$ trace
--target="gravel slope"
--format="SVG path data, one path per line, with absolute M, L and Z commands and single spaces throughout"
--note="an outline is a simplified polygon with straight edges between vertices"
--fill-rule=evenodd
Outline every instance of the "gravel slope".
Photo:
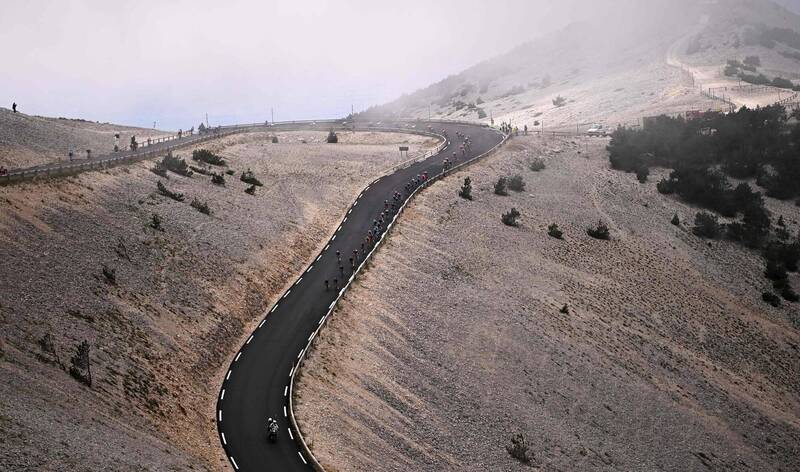
M 144 162 L 55 181 L 0 188 L 0 198 L 6 209 L 0 215 L 0 398 L 0 470 L 61 471 L 75 466 L 80 470 L 218 470 L 226 464 L 218 444 L 213 407 L 223 374 L 220 370 L 270 302 L 319 247 L 359 190 L 386 168 L 401 160 L 396 146 L 410 145 L 410 155 L 437 144 L 420 136 L 374 133 L 340 133 L 339 145 L 324 144 L 325 132 L 279 132 L 279 144 L 272 144 L 267 133 L 241 134 L 204 144 L 227 159 L 236 176 L 226 176 L 225 187 L 213 185 L 207 175 L 158 177 L 149 170 L 154 162 Z M 67 366 L 77 344 L 85 339 L 91 344 L 93 386 L 88 390 L 57 365 L 58 359 Z M 253 197 L 245 193 L 239 174 L 250 167 L 264 184 Z M 179 203 L 155 193 L 157 180 L 187 198 Z M 214 214 L 207 216 L 189 206 L 193 198 L 208 202 Z M 49 333 L 59 359 L 41 348 L 39 341 Z M 102 273 L 103 264 L 116 270 L 116 284 L 108 283 Z M 150 227 L 153 213 L 161 216 L 163 232 Z
M 800 439 L 800 314 L 796 305 L 775 309 L 760 301 L 760 293 L 768 284 L 758 255 L 726 242 L 707 243 L 669 222 L 675 211 L 687 222 L 698 211 L 655 191 L 656 176 L 643 186 L 631 175 L 609 170 L 603 140 L 517 137 L 495 155 L 428 189 L 412 205 L 366 275 L 346 297 L 305 367 L 299 388 L 297 413 L 317 456 L 329 471 L 528 470 L 505 451 L 513 433 L 524 433 L 538 469 L 562 471 L 797 470 Z M 528 190 L 504 198 L 493 194 L 491 185 L 500 175 L 523 174 Z M 584 229 L 601 219 L 610 224 L 612 240 L 602 242 L 588 237 Z M 512 206 L 522 213 L 521 228 L 506 227 L 499 217 Z M 771 207 L 785 216 L 796 233 L 799 210 L 769 201 Z M 464 176 L 473 178 L 475 201 L 469 202 L 456 195 Z M 544 157 L 548 168 L 538 173 L 527 170 L 527 161 Z M 555 222 L 564 230 L 564 241 L 547 236 L 547 226 Z M 567 303 L 569 314 L 559 311 Z

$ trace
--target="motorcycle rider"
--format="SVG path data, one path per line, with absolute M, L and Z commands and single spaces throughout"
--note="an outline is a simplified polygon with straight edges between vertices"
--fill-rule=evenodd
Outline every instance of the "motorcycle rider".
M 273 442 L 277 439 L 278 427 L 277 421 L 270 417 L 268 420 L 267 428 L 268 432 L 269 440 Z

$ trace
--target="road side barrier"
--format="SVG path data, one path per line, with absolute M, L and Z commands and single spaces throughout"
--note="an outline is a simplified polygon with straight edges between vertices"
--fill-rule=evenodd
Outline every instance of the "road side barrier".
M 309 338 L 298 359 L 292 366 L 288 395 L 289 409 L 288 414 L 291 425 L 295 432 L 295 440 L 301 448 L 302 453 L 315 471 L 326 472 L 313 454 L 308 446 L 296 420 L 294 409 L 294 398 L 293 394 L 297 376 L 309 351 L 313 346 L 318 335 L 325 326 L 336 307 L 353 282 L 383 243 L 385 239 L 406 207 L 416 195 L 419 192 L 441 178 L 494 152 L 508 139 L 509 135 L 503 135 L 503 139 L 491 149 L 465 162 L 459 164 L 450 169 L 445 173 L 444 171 L 432 177 L 429 181 L 413 190 L 398 210 L 379 239 L 348 280 L 344 287 L 340 291 L 336 298 L 320 321 L 318 327 Z M 368 186 L 374 184 L 388 173 L 372 181 Z

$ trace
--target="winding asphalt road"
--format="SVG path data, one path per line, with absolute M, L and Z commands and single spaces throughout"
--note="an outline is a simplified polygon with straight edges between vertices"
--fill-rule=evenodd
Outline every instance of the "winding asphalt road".
M 418 175 L 427 172 L 430 177 L 442 172 L 444 158 L 452 159 L 454 150 L 458 155 L 456 165 L 471 160 L 494 148 L 503 140 L 503 136 L 493 129 L 476 125 L 441 123 L 431 123 L 435 131 L 446 130 L 449 144 L 440 153 L 377 180 L 368 186 L 354 202 L 340 226 L 322 252 L 270 310 L 233 359 L 221 388 L 217 403 L 217 425 L 224 450 L 235 470 L 250 471 L 282 471 L 309 470 L 311 458 L 304 456 L 296 440 L 297 432 L 293 431 L 288 417 L 291 375 L 301 354 L 340 292 L 333 287 L 333 279 L 337 279 L 340 290 L 353 274 L 349 260 L 354 250 L 359 250 L 374 222 L 384 209 L 386 200 L 392 203 L 394 192 L 401 192 L 403 202 L 408 198 L 405 185 Z M 266 426 L 268 416 L 277 419 L 280 428 L 277 443 L 267 442 Z M 471 146 L 465 158 L 458 149 L 463 140 L 457 137 L 457 131 L 470 136 Z M 324 280 L 330 280 L 331 289 L 326 290 Z M 337 258 L 337 250 L 341 253 L 341 265 Z M 358 263 L 364 258 L 359 254 Z

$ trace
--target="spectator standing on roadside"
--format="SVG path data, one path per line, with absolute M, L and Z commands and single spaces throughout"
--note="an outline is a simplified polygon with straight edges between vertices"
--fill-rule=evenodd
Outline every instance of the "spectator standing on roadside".
M 15 114 L 17 111 L 17 105 L 15 101 L 12 105 L 12 110 Z

